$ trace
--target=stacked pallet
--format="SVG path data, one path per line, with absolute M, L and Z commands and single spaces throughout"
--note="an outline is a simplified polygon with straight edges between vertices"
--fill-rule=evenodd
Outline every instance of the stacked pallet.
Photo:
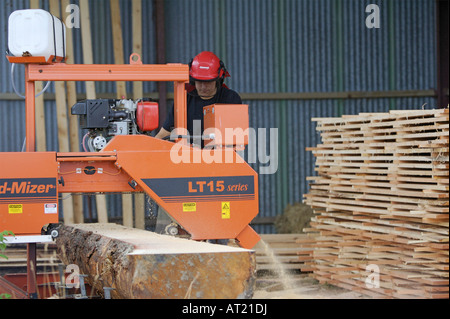
M 320 281 L 357 291 L 378 298 L 449 298 L 449 292 L 449 150 L 449 110 L 392 111 L 388 113 L 365 113 L 337 118 L 316 118 L 317 130 L 321 132 L 322 144 L 309 149 L 316 158 L 316 170 L 319 175 L 311 178 L 310 192 L 305 195 L 306 203 L 316 211 L 307 234 L 315 238 L 314 248 L 306 265 L 312 268 L 312 276 Z

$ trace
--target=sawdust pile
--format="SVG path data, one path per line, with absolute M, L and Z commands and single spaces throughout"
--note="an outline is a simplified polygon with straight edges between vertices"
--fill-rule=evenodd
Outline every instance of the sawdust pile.
M 297 202 L 297 203 L 287 205 L 283 212 L 283 214 L 276 217 L 274 224 L 276 230 L 278 234 L 297 233 L 303 233 L 303 229 L 309 227 L 311 218 L 313 216 L 313 212 L 312 208 L 308 205 L 301 203 Z

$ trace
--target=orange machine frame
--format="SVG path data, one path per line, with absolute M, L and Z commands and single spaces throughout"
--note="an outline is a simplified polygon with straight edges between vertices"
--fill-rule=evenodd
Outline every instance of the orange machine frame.
M 233 149 L 204 150 L 191 147 L 180 137 L 176 142 L 177 152 L 188 152 L 191 159 L 200 159 L 196 162 L 174 162 L 171 157 L 174 153 L 174 143 L 143 135 L 114 136 L 103 151 L 95 153 L 55 153 L 54 161 L 48 165 L 57 165 L 58 193 L 146 192 L 176 220 L 195 240 L 235 238 L 242 247 L 251 248 L 261 239 L 248 224 L 258 213 L 258 175 Z M 26 152 L 31 156 L 30 152 L 35 152 L 35 81 L 174 81 L 174 112 L 175 126 L 182 134 L 186 128 L 187 117 L 185 84 L 189 81 L 189 66 L 184 64 L 145 65 L 130 58 L 130 65 L 83 65 L 59 63 L 36 64 L 36 61 L 25 58 L 12 58 L 15 63 L 25 63 L 25 100 Z M 203 160 L 211 152 L 215 152 L 214 163 Z M 37 219 L 34 234 L 38 234 L 43 220 Z M 91 170 L 91 174 L 84 173 L 87 166 Z M 34 169 L 40 170 L 39 163 Z M 9 153 L 10 157 L 19 153 Z

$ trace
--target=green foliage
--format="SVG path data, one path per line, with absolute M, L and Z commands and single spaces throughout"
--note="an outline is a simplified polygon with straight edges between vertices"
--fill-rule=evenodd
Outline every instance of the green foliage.
M 0 232 L 0 252 L 2 252 L 6 249 L 7 243 L 6 245 L 5 240 L 4 236 L 14 236 L 14 233 L 10 231 L 5 231 L 7 230 Z M 6 293 L 1 293 L 0 295 L 0 299 L 10 299 L 11 297 L 12 296 Z M 8 259 L 6 255 L 0 254 L 0 258 Z
M 10 231 L 5 231 L 7 230 L 0 232 L 0 252 L 3 252 L 6 248 L 6 243 L 4 237 L 5 236 L 14 236 L 14 233 Z M 8 259 L 6 255 L 0 254 L 0 258 Z

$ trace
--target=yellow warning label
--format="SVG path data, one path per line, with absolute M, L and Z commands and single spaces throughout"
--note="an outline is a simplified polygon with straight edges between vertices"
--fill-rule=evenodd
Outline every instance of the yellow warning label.
M 222 220 L 223 219 L 229 219 L 230 217 L 230 202 L 222 202 L 221 209 Z
M 196 210 L 196 204 L 195 202 L 191 202 L 189 203 L 183 203 L 183 212 L 195 212 Z
M 8 210 L 9 214 L 19 214 L 23 213 L 23 205 L 21 204 L 9 204 L 8 206 Z

